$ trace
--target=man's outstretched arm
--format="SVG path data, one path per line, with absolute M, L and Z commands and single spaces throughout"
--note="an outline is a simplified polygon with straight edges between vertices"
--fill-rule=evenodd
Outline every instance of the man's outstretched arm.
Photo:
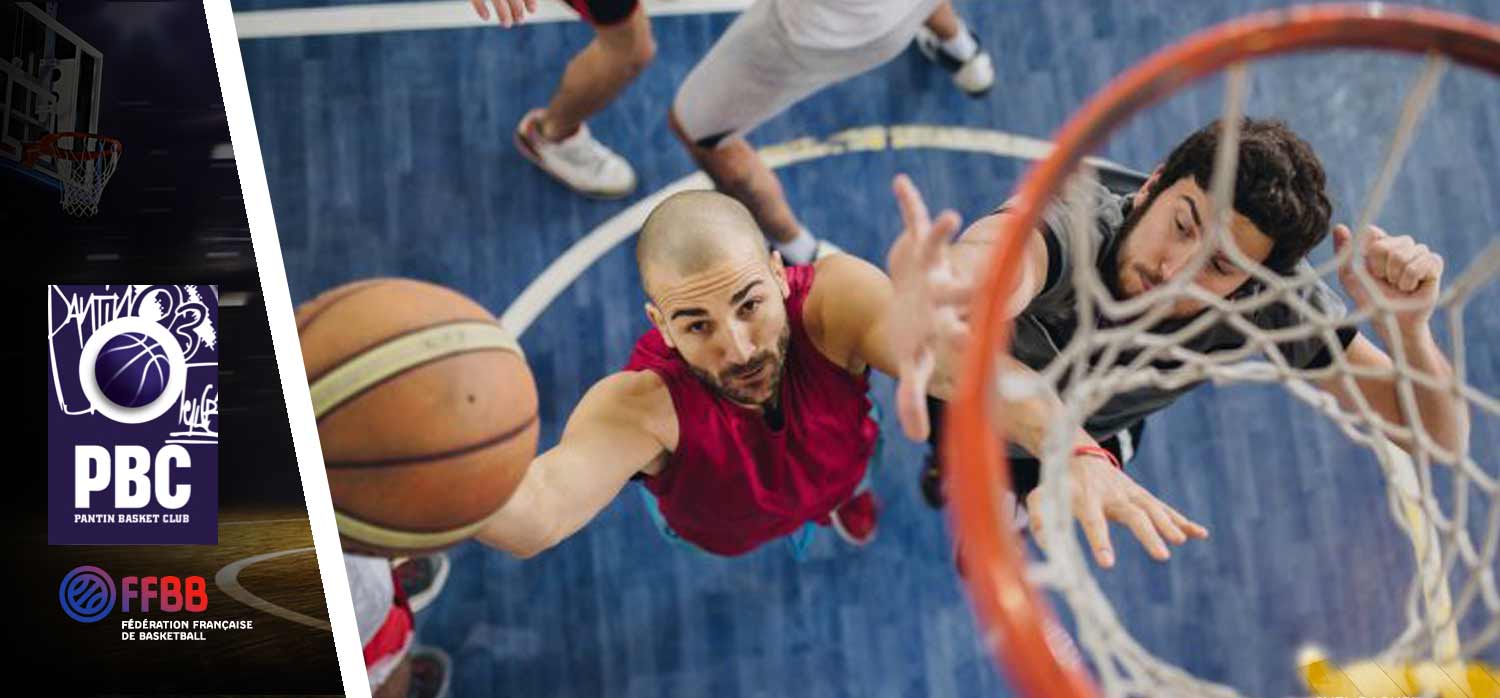
M 503 508 L 492 517 L 475 537 L 483 543 L 525 559 L 552 547 L 579 530 L 613 500 L 632 476 L 666 453 L 659 439 L 644 426 L 663 409 L 670 410 L 670 399 L 660 379 L 650 372 L 619 372 L 600 381 L 587 392 L 573 412 L 558 444 L 533 460 L 520 486 Z

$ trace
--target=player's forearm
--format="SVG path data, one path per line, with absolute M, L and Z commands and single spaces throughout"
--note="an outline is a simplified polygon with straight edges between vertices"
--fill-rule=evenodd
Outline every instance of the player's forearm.
M 548 513 L 545 463 L 539 457 L 531 465 L 522 483 L 505 505 L 488 520 L 476 537 L 482 543 L 523 559 L 532 557 L 556 545 L 564 537 L 559 535 L 556 518 Z
M 1467 441 L 1469 432 L 1469 416 L 1466 402 L 1445 387 L 1452 385 L 1453 367 L 1436 342 L 1427 323 L 1423 322 L 1398 327 L 1395 338 L 1381 332 L 1382 339 L 1388 348 L 1394 349 L 1394 342 L 1400 342 L 1407 362 L 1414 371 L 1432 377 L 1440 388 L 1417 382 L 1412 383 L 1418 414 L 1418 421 L 1438 445 L 1451 452 L 1458 452 Z M 1387 417 L 1410 426 L 1414 420 L 1407 419 L 1398 394 L 1395 398 L 1394 414 Z M 1396 391 L 1394 382 L 1390 389 Z
M 1044 453 L 1047 437 L 1051 429 L 1058 423 L 1064 407 L 1055 392 L 1035 370 L 1011 356 L 1007 355 L 1000 359 L 1003 381 L 1026 386 L 1017 390 L 1023 394 L 1012 396 L 1006 394 L 1012 391 L 1005 389 L 998 391 L 998 426 L 1004 433 L 1007 441 L 1018 445 L 1035 456 Z M 1078 446 L 1098 445 L 1093 438 L 1080 427 L 1073 433 L 1073 445 Z

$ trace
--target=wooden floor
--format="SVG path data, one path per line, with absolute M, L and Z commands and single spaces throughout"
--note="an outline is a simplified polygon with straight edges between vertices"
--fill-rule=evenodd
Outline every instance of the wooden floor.
M 422 641 L 448 649 L 456 661 L 455 696 L 1009 696 L 979 637 L 949 557 L 944 519 L 922 505 L 914 483 L 924 448 L 904 442 L 888 417 L 889 442 L 874 481 L 887 507 L 878 542 L 856 551 L 825 534 L 801 564 L 775 546 L 739 560 L 711 561 L 678 552 L 655 535 L 636 495 L 628 491 L 577 537 L 526 563 L 473 545 L 458 548 L 446 593 L 419 621 Z M 511 145 L 510 132 L 525 110 L 544 104 L 568 60 L 591 37 L 587 27 L 570 22 L 515 30 L 470 29 L 244 41 L 242 47 L 294 303 L 359 276 L 401 275 L 448 283 L 502 312 L 549 263 L 636 199 L 606 204 L 573 196 L 525 162 Z M 1315 641 L 1344 657 L 1381 648 L 1399 627 L 1410 547 L 1390 519 L 1373 459 L 1279 389 L 1209 387 L 1153 418 L 1135 470 L 1139 480 L 1211 527 L 1214 537 L 1157 566 L 1126 544 L 1117 570 L 1098 574 L 1127 624 L 1146 646 L 1198 673 L 1260 696 L 1297 694 L 1291 658 L 1302 642 Z M 998 87 L 984 99 L 968 100 L 913 50 L 870 74 L 824 91 L 752 134 L 760 146 L 867 125 L 957 125 L 1046 138 L 1109 78 L 1166 44 L 1208 24 L 1276 3 L 1059 0 L 1052 2 L 968 2 L 958 5 L 997 62 Z M 1448 257 L 1452 276 L 1500 232 L 1500 81 L 1456 69 L 1444 83 L 1378 224 L 1416 235 Z M 952 206 L 971 219 L 1007 198 L 1026 162 L 942 148 L 886 149 L 811 159 L 781 171 L 792 204 L 811 230 L 866 258 L 881 259 L 899 225 L 888 182 L 896 172 L 910 172 L 935 206 Z M 1316 146 L 1329 169 L 1338 220 L 1350 221 L 1370 184 L 1417 61 L 1348 54 L 1272 61 L 1255 72 L 1248 112 L 1284 118 Z M 628 243 L 584 269 L 521 337 L 541 389 L 544 446 L 553 442 L 570 408 L 590 383 L 623 365 L 634 338 L 647 327 Z M 732 17 L 712 14 L 656 20 L 659 56 L 641 80 L 590 124 L 597 137 L 633 161 L 645 196 L 693 172 L 663 120 L 675 88 Z M 1218 114 L 1221 84 L 1210 81 L 1127 125 L 1102 155 L 1149 170 L 1177 140 Z M 1491 283 L 1465 313 L 1470 381 L 1492 395 L 1500 391 L 1500 290 Z M 1480 418 L 1473 430 L 1473 450 L 1494 473 L 1500 424 Z M 1500 21 L 1500 6 L 1487 0 L 1432 3 Z M 891 382 L 880 377 L 874 390 L 890 416 Z M 239 10 L 290 4 L 245 0 Z

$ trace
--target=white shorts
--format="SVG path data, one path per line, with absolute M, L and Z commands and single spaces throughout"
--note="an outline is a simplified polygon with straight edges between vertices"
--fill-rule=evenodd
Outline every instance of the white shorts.
M 860 45 L 844 48 L 815 48 L 791 41 L 774 8 L 776 0 L 757 0 L 735 21 L 683 81 L 674 100 L 673 111 L 689 140 L 701 147 L 713 147 L 749 131 L 822 88 L 868 71 L 894 58 L 911 43 L 919 27 L 937 5 L 938 0 L 915 0 L 906 16 L 889 31 Z M 791 0 L 811 3 L 817 0 Z
M 398 602 L 391 563 L 388 559 L 345 553 L 344 560 L 361 641 L 364 651 L 370 688 L 373 693 L 391 676 L 411 649 L 414 641 L 413 621 L 409 608 Z

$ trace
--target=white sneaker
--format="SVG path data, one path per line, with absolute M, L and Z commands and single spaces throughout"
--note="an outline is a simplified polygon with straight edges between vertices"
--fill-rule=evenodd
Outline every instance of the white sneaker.
M 916 41 L 919 50 L 929 60 L 939 65 L 952 74 L 953 83 L 962 91 L 972 97 L 982 97 L 993 87 L 995 75 L 992 59 L 982 46 L 966 60 L 960 60 L 943 50 L 940 39 L 924 25 L 917 30 Z M 978 42 L 977 35 L 971 34 Z
M 544 110 L 536 109 L 526 114 L 518 126 L 515 135 L 517 147 L 525 157 L 570 188 L 583 195 L 598 198 L 623 198 L 635 190 L 637 179 L 634 171 L 626 160 L 593 138 L 586 124 L 581 124 L 577 132 L 563 141 L 553 142 L 542 136 L 539 120 Z

